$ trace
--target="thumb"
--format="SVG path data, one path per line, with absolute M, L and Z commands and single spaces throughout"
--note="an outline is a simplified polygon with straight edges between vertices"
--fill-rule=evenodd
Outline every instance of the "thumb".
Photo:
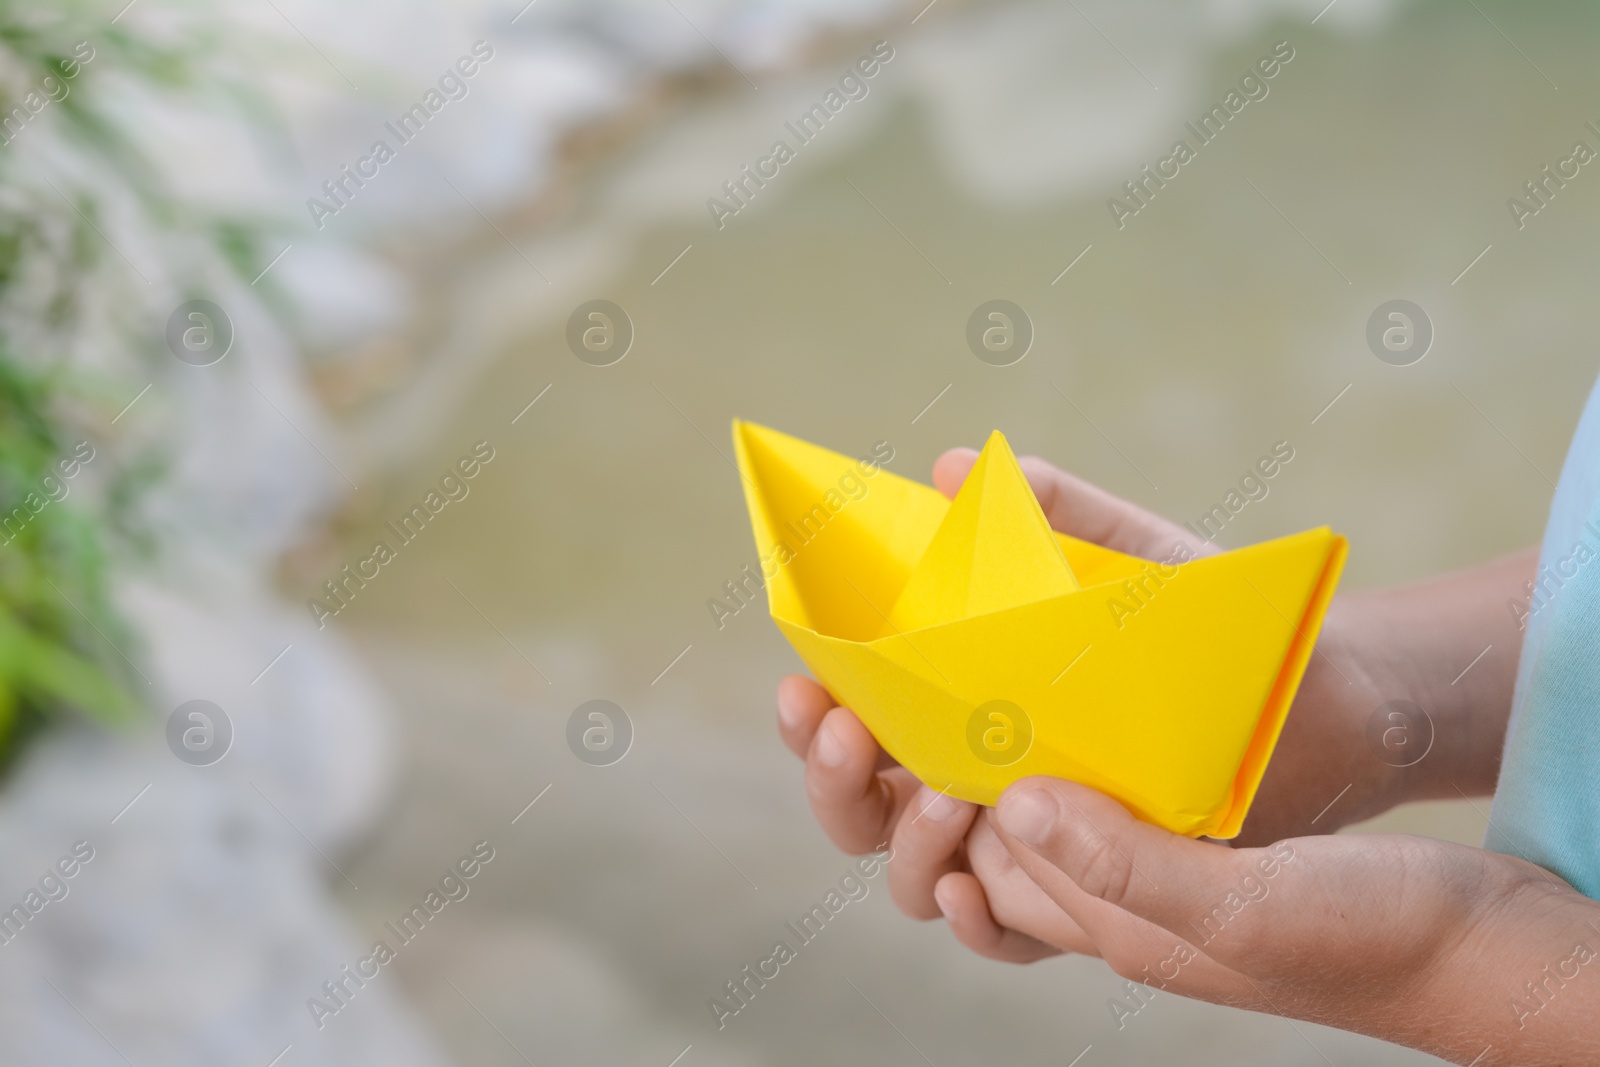
M 1005 791 L 997 807 L 998 822 L 1006 834 L 1064 874 L 1084 892 L 1206 948 L 1206 952 L 1224 963 L 1237 958 L 1251 939 L 1236 935 L 1241 931 L 1230 902 L 1251 894 L 1268 868 L 1288 861 L 1263 855 L 1269 850 L 1235 850 L 1177 835 L 1141 821 L 1114 800 L 1083 785 L 1059 779 L 1038 777 L 1020 780 Z M 1211 946 L 1220 923 L 1230 927 L 1227 945 Z

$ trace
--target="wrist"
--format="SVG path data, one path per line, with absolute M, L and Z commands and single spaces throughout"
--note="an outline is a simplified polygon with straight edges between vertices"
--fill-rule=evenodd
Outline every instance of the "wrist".
M 1576 893 L 1547 872 L 1516 860 L 1505 860 L 1522 872 L 1486 896 L 1488 902 L 1470 917 L 1452 948 L 1439 962 L 1403 1027 L 1410 1033 L 1388 1037 L 1465 1064 L 1480 1056 L 1483 1063 L 1554 1064 L 1593 1062 L 1600 1047 L 1600 911 L 1600 904 Z
M 1340 668 L 1359 685 L 1345 687 L 1353 702 L 1350 726 L 1360 731 L 1389 806 L 1413 800 L 1482 795 L 1494 791 L 1523 635 L 1503 608 L 1504 597 L 1534 556 L 1524 553 L 1477 567 L 1406 586 L 1359 593 L 1342 598 L 1338 637 L 1344 650 Z
M 1349 791 L 1339 798 L 1337 808 L 1319 819 L 1330 831 L 1342 825 L 1374 816 L 1408 799 L 1412 778 L 1405 749 L 1421 739 L 1409 736 L 1398 745 L 1391 725 L 1388 738 L 1371 724 L 1384 703 L 1410 691 L 1399 664 L 1385 653 L 1383 638 L 1371 607 L 1359 597 L 1339 597 L 1330 608 L 1302 689 L 1309 709 L 1313 705 L 1324 722 L 1329 745 L 1316 747 L 1334 775 L 1343 775 L 1343 783 L 1326 783 L 1341 788 L 1347 783 Z
M 1329 833 L 1410 800 L 1490 793 L 1497 777 L 1521 636 L 1503 609 L 1505 590 L 1515 586 L 1532 557 L 1526 554 L 1406 587 L 1341 595 L 1332 603 L 1238 844 L 1260 844 L 1302 834 Z

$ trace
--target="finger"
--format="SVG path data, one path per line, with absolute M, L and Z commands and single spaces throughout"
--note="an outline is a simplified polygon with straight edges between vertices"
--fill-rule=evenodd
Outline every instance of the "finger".
M 860 854 L 872 851 L 887 841 L 899 813 L 919 783 L 904 769 L 896 768 L 880 774 L 877 770 L 878 744 L 857 717 L 846 708 L 834 708 L 825 714 L 806 756 L 805 783 L 813 812 L 830 839 L 844 851 Z
M 945 496 L 953 499 L 966 479 L 978 457 L 978 451 L 970 448 L 958 447 L 946 451 L 936 459 L 933 468 L 933 479 L 935 487 Z
M 778 687 L 777 703 L 780 735 L 786 746 L 796 755 L 804 760 L 823 716 L 837 704 L 823 687 L 811 679 L 801 675 L 789 675 L 781 680 Z
M 1023 456 L 1018 461 L 1053 530 L 1127 554 L 1160 561 L 1172 559 L 1180 546 L 1193 556 L 1215 552 L 1215 547 L 1186 529 L 1034 456 Z M 934 483 L 945 495 L 953 497 L 972 468 L 979 453 L 960 447 L 942 454 L 934 465 Z
M 1024 456 L 1018 461 L 1054 530 L 1125 553 L 1158 560 L 1171 559 L 1180 547 L 1195 555 L 1215 549 L 1181 526 L 1036 457 Z
M 1285 843 L 1266 849 L 1230 849 L 1177 835 L 1140 821 L 1114 800 L 1085 786 L 1059 779 L 1035 777 L 1013 784 L 1000 799 L 997 820 L 1008 839 L 1016 842 L 1023 865 L 1027 851 L 1069 879 L 1086 896 L 1139 918 L 1191 943 L 1224 965 L 1246 964 L 1265 933 L 1259 914 L 1254 922 L 1237 920 L 1247 900 L 1264 898 L 1268 890 L 1264 879 L 1273 877 L 1294 851 Z M 1227 938 L 1216 936 L 1226 927 Z
M 1083 891 L 1066 874 L 1000 828 L 997 833 L 1020 868 L 1078 926 L 1093 949 L 1120 976 L 1147 987 L 1252 1010 L 1265 1010 L 1269 1007 L 1253 980 L 1208 955 L 1191 940 Z
M 998 924 L 1064 951 L 1093 956 L 1100 955 L 1095 944 L 1079 924 L 1052 899 L 1017 862 L 992 826 L 992 809 L 985 809 L 984 818 L 977 821 L 968 836 L 966 851 L 970 870 L 984 889 L 990 914 Z
M 964 840 L 978 809 L 975 805 L 934 791 L 923 784 L 903 811 L 894 831 L 892 846 L 895 859 L 889 870 L 888 882 L 891 895 L 900 909 L 913 918 L 928 920 L 940 917 L 941 911 L 934 898 L 934 887 L 943 875 L 962 868 Z
M 946 921 L 957 940 L 970 950 L 982 956 L 1004 962 L 1026 963 L 1061 954 L 1061 950 L 1025 934 L 1001 926 L 991 914 L 982 885 L 976 877 L 964 872 L 952 872 L 941 878 L 935 889 L 935 895 Z
M 779 729 L 786 746 L 803 759 L 807 754 L 822 717 L 838 703 L 821 685 L 802 675 L 789 675 L 779 682 L 778 699 Z M 879 746 L 875 764 L 880 771 L 899 766 L 898 762 Z

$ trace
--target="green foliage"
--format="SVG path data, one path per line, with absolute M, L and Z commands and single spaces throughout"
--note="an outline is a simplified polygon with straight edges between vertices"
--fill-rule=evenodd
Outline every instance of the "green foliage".
M 200 290 L 208 271 L 259 263 L 263 228 L 256 222 L 217 217 L 176 198 L 118 109 L 118 96 L 130 88 L 156 96 L 218 99 L 258 129 L 271 129 L 270 110 L 234 76 L 217 74 L 221 33 L 201 6 L 147 34 L 136 29 L 137 17 L 111 22 L 105 5 L 84 0 L 0 0 L 0 123 L 0 211 L 0 769 L 13 762 L 24 741 L 64 713 L 74 712 L 111 725 L 134 720 L 148 684 L 135 665 L 139 647 L 113 608 L 110 592 L 111 551 L 120 559 L 150 545 L 137 520 L 139 492 L 159 473 L 165 442 L 147 440 L 109 456 L 110 416 L 136 391 L 108 366 L 159 379 L 170 359 L 159 341 L 163 310 L 149 305 L 176 291 Z M 142 248 L 161 248 L 155 279 L 120 257 L 117 226 L 130 226 L 146 236 Z M 60 467 L 86 437 L 99 452 L 89 472 L 65 480 Z
M 100 253 L 93 227 L 97 206 L 81 197 L 69 202 L 63 179 L 43 172 L 37 158 L 55 136 L 75 142 L 80 154 L 106 162 L 113 181 L 161 212 L 150 169 L 140 166 L 123 137 L 83 99 L 70 50 L 79 13 L 70 2 L 47 18 L 8 0 L 0 0 L 0 117 L 11 118 L 0 153 L 0 474 L 0 766 L 10 765 L 30 736 L 68 709 L 110 724 L 130 721 L 140 710 L 129 681 L 135 670 L 118 649 L 135 647 L 110 604 L 106 547 L 92 508 L 83 507 L 87 477 L 64 478 L 61 464 L 77 462 L 63 413 L 71 375 L 62 369 L 63 354 L 79 334 L 84 295 Z M 73 90 L 32 113 L 27 95 L 52 84 Z M 103 65 L 118 48 L 101 43 L 95 50 Z M 40 195 L 55 186 L 56 204 Z
M 128 643 L 108 600 L 104 549 L 94 523 L 70 502 L 75 479 L 64 476 L 67 469 L 82 477 L 74 453 L 79 443 L 68 440 L 48 414 L 56 382 L 28 372 L 0 353 L 0 753 L 9 752 L 56 709 L 69 706 L 108 722 L 126 721 L 138 710 L 128 684 L 131 671 L 112 642 Z

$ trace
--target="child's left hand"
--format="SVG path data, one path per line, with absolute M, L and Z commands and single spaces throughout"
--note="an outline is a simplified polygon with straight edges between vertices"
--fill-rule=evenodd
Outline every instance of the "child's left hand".
M 1514 858 L 1422 837 L 1355 835 L 1291 839 L 1266 848 L 1234 849 L 1178 836 L 1137 820 L 1115 801 L 1084 786 L 1051 778 L 1030 778 L 1010 786 L 994 813 L 982 813 L 967 840 L 970 872 L 952 872 L 939 879 L 934 894 L 958 939 L 986 955 L 1023 960 L 1049 953 L 1044 944 L 1101 955 L 1118 974 L 1154 989 L 1359 1031 L 1468 1064 L 1600 1062 L 1600 907 L 1542 869 Z

